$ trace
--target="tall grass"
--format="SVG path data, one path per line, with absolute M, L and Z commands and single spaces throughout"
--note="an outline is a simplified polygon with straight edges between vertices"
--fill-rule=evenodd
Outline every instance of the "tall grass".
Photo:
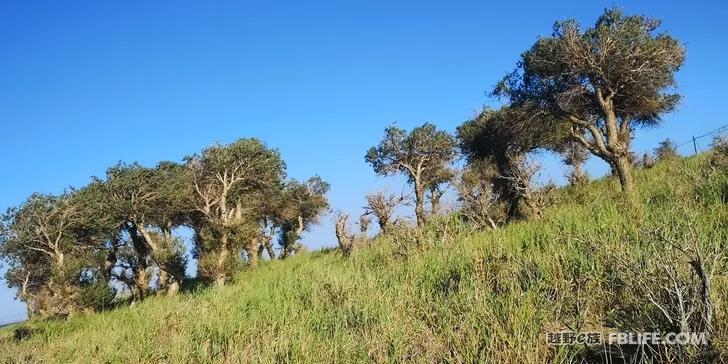
M 704 254 L 728 252 L 728 175 L 718 172 L 706 175 L 706 155 L 694 158 L 658 163 L 654 168 L 635 172 L 642 208 L 631 208 L 620 203 L 617 181 L 608 178 L 577 189 L 558 190 L 557 204 L 546 211 L 544 220 L 512 224 L 498 231 L 474 231 L 455 216 L 442 217 L 422 230 L 402 230 L 376 240 L 354 252 L 348 260 L 335 251 L 304 254 L 282 261 L 270 262 L 240 274 L 231 285 L 220 290 L 202 288 L 180 296 L 149 299 L 133 306 L 63 321 L 29 322 L 23 326 L 31 333 L 24 341 L 6 337 L 0 339 L 0 360 L 10 362 L 399 362 L 566 362 L 604 359 L 604 354 L 586 347 L 549 347 L 544 339 L 548 331 L 621 331 L 648 332 L 671 329 L 669 322 L 646 296 L 650 291 L 639 282 L 663 267 L 673 268 L 690 284 L 690 264 L 672 256 L 666 241 L 693 247 Z M 728 359 L 728 300 L 726 259 L 714 260 L 710 299 L 715 311 L 710 348 L 690 348 L 631 359 L 636 360 Z

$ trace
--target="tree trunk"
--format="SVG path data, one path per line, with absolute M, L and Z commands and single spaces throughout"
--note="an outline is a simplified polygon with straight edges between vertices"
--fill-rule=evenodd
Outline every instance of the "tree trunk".
M 267 239 L 265 246 L 265 248 L 267 251 L 269 255 L 269 258 L 272 260 L 276 259 L 276 256 L 273 245 L 271 241 L 271 239 Z
M 228 239 L 227 233 L 223 233 L 221 240 L 221 246 L 220 251 L 218 257 L 217 265 L 215 273 L 215 287 L 224 287 L 227 274 L 226 270 L 227 260 L 229 256 Z
M 245 249 L 248 259 L 248 263 L 250 267 L 256 267 L 258 263 L 258 253 L 257 248 L 259 244 L 259 238 L 253 238 L 247 243 Z
M 264 260 L 263 259 L 263 254 L 265 250 L 265 244 L 261 244 L 258 246 L 257 253 L 257 257 L 258 261 Z
M 27 273 L 20 290 L 19 297 L 25 304 L 26 308 L 27 317 L 30 318 L 34 315 L 35 312 L 32 301 L 31 296 L 28 291 L 28 286 L 30 278 L 30 273 Z
M 168 273 L 160 267 L 159 270 L 158 280 L 157 285 L 157 294 L 160 295 L 164 293 L 168 288 L 170 277 Z
M 431 189 L 431 215 L 434 216 L 439 215 L 440 211 L 440 201 L 442 196 L 442 192 L 436 188 L 432 188 L 434 189 Z
M 620 181 L 622 192 L 630 198 L 634 196 L 634 185 L 632 175 L 632 166 L 628 156 L 627 155 L 623 155 L 616 158 L 614 162 L 614 167 L 615 167 Z
M 111 251 L 107 254 L 104 264 L 104 277 L 109 278 L 112 276 L 112 272 L 117 262 L 117 254 L 116 250 L 117 250 L 115 244 Z
M 143 299 L 146 295 L 149 287 L 149 283 L 147 275 L 146 269 L 143 265 L 136 268 L 136 279 L 135 284 L 138 290 L 139 299 Z
M 179 290 L 180 286 L 179 277 L 175 277 L 171 276 L 168 272 L 160 268 L 159 277 L 158 295 L 162 295 L 173 296 L 177 294 Z
M 65 256 L 63 252 L 58 251 L 57 254 L 57 264 L 59 267 L 63 267 L 64 265 L 65 260 Z
M 423 228 L 426 223 L 426 219 L 424 207 L 424 190 L 420 184 L 421 183 L 415 183 L 415 211 L 417 222 L 418 227 Z
M 135 283 L 133 286 L 128 285 L 130 292 L 132 296 L 132 304 L 133 306 L 134 302 L 139 301 L 142 299 L 142 295 L 139 288 Z
M 143 298 L 146 294 L 149 286 L 148 278 L 146 273 L 147 263 L 147 258 L 150 252 L 148 246 L 145 242 L 143 236 L 141 236 L 139 231 L 134 223 L 132 223 L 126 227 L 131 239 L 138 262 L 139 266 L 135 272 L 135 285 L 139 291 L 139 298 Z
M 173 280 L 169 285 L 167 289 L 167 296 L 174 296 L 179 292 L 180 286 L 179 282 L 177 280 Z
M 387 219 L 379 219 L 378 224 L 382 235 L 383 234 L 387 234 L 389 226 L 388 221 Z
M 150 234 L 145 227 L 140 224 L 141 225 L 137 225 L 137 227 L 139 231 L 142 235 L 143 239 L 144 242 L 147 246 L 152 252 L 153 253 L 159 250 L 157 245 Z
M 527 220 L 532 217 L 532 211 L 530 211 L 529 190 L 532 187 L 527 184 L 527 177 L 522 169 L 520 162 L 525 156 L 514 156 L 502 155 L 495 161 L 500 175 L 498 181 L 500 186 L 499 189 L 502 195 L 499 197 L 507 203 L 507 221 L 522 220 Z
M 302 216 L 299 215 L 297 220 L 298 222 L 298 226 L 296 232 L 296 236 L 299 240 L 304 230 L 304 222 Z
M 568 116 L 573 125 L 572 132 L 574 139 L 595 155 L 606 161 L 619 178 L 623 195 L 633 204 L 635 193 L 634 185 L 631 174 L 632 167 L 629 158 L 629 148 L 632 131 L 630 120 L 619 120 L 615 110 L 613 98 L 616 93 L 610 89 L 607 93 L 597 84 L 592 84 L 595 90 L 595 96 L 604 117 L 603 129 L 593 122 L 582 119 L 575 115 Z M 591 137 L 591 141 L 584 137 L 583 131 L 588 131 Z

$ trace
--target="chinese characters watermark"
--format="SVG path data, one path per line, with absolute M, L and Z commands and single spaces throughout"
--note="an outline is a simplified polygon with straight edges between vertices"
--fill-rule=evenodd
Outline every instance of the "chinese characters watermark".
M 586 345 L 590 346 L 613 345 L 667 345 L 704 346 L 708 344 L 708 338 L 706 333 L 634 333 L 612 332 L 608 333 L 594 332 L 572 332 L 565 331 L 561 332 L 550 332 L 546 334 L 546 338 L 547 344 L 551 346 L 570 345 Z

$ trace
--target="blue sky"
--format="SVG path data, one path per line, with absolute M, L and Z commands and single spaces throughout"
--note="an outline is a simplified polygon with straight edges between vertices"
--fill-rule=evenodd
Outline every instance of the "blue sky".
M 407 128 L 429 121 L 451 131 L 488 101 L 484 93 L 516 63 L 519 55 L 541 35 L 548 35 L 557 19 L 576 18 L 588 25 L 594 22 L 604 7 L 620 5 L 629 13 L 640 13 L 664 19 L 663 28 L 687 45 L 687 62 L 677 76 L 684 101 L 676 112 L 665 117 L 664 127 L 639 132 L 633 148 L 639 152 L 650 149 L 667 136 L 679 142 L 727 123 L 721 103 L 726 101 L 728 34 L 725 25 L 728 7 L 720 2 L 639 1 L 620 4 L 610 1 L 533 2 L 513 4 L 502 2 L 348 1 L 332 2 L 226 1 L 204 2 L 164 1 L 0 1 L 0 166 L 0 210 L 20 203 L 32 192 L 57 193 L 67 186 L 81 186 L 119 160 L 152 165 L 161 160 L 177 160 L 215 142 L 228 142 L 241 137 L 258 137 L 282 151 L 291 177 L 302 179 L 318 173 L 332 184 L 330 196 L 333 207 L 358 214 L 365 193 L 386 186 L 399 191 L 401 180 L 378 179 L 364 162 L 364 152 L 381 138 L 383 129 L 392 122 Z M 329 217 L 303 239 L 311 249 L 336 244 Z M 24 308 L 4 285 L 0 290 L 0 322 L 23 316 Z M 547 177 L 560 180 L 563 172 L 553 158 L 544 155 Z M 594 160 L 588 164 L 594 176 L 605 172 L 604 163 Z M 680 151 L 690 153 L 691 145 Z

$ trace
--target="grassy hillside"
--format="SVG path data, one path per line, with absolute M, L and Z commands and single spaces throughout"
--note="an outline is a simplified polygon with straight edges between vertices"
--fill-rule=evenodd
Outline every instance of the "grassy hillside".
M 651 169 L 635 172 L 642 202 L 634 209 L 619 203 L 617 180 L 603 179 L 582 188 L 557 191 L 556 202 L 541 221 L 513 224 L 499 231 L 475 232 L 452 216 L 434 222 L 424 231 L 403 231 L 374 241 L 345 260 L 336 250 L 305 254 L 283 261 L 274 261 L 240 274 L 235 282 L 222 290 L 202 289 L 171 298 L 152 298 L 133 306 L 64 321 L 26 323 L 27 338 L 18 342 L 5 330 L 0 341 L 0 361 L 59 362 L 381 362 L 404 361 L 427 362 L 523 362 L 570 361 L 597 355 L 582 347 L 549 348 L 544 333 L 562 330 L 647 332 L 679 329 L 680 322 L 669 319 L 676 295 L 660 288 L 667 280 L 684 294 L 683 307 L 697 312 L 685 322 L 692 331 L 705 329 L 697 314 L 714 311 L 711 344 L 715 355 L 728 359 L 728 271 L 725 256 L 728 239 L 728 175 L 707 169 L 707 154 L 694 158 L 661 163 Z M 710 278 L 710 310 L 699 300 L 689 300 L 701 286 L 690 262 L 700 256 Z M 691 347 L 678 354 L 695 358 L 706 353 Z

